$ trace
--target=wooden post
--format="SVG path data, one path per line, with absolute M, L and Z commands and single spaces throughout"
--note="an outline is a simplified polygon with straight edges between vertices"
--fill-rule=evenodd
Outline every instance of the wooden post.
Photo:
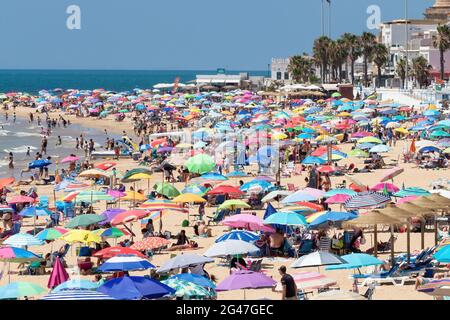
M 434 216 L 434 241 L 436 246 L 438 243 L 438 222 L 436 218 L 438 217 Z
M 377 230 L 377 226 L 375 223 L 374 228 L 374 256 L 377 257 L 378 253 L 378 243 Z

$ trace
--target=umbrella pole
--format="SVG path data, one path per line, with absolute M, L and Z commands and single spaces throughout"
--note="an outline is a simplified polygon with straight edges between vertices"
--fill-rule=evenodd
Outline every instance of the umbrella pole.
M 391 235 L 390 240 L 391 238 L 391 262 L 392 268 L 395 264 L 394 257 L 394 227 L 391 223 L 391 228 L 390 226 L 391 232 L 390 230 Z
M 434 216 L 434 239 L 435 247 L 438 243 L 438 222 L 436 218 L 436 216 Z
M 411 250 L 410 228 L 410 218 L 408 218 L 407 223 L 407 260 L 408 266 L 410 263 Z
M 244 300 L 246 300 L 246 290 L 244 288 L 243 292 L 244 290 Z
M 377 226 L 375 223 L 374 228 L 374 256 L 377 257 L 378 255 L 378 239 L 377 230 Z
M 421 249 L 423 250 L 425 246 L 425 240 L 424 235 L 425 229 L 424 231 L 425 227 L 424 221 L 423 219 L 425 218 L 422 218 L 420 224 L 421 222 Z
M 8 284 L 10 284 L 11 280 L 10 282 L 11 278 L 10 280 L 11 277 L 10 272 L 10 266 L 11 262 L 8 262 Z
M 133 182 L 133 208 L 135 208 L 136 204 L 135 198 L 136 190 L 136 184 L 137 183 Z

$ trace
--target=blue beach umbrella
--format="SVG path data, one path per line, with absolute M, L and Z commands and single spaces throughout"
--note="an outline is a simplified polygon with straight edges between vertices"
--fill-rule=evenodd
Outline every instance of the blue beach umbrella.
M 199 185 L 190 185 L 186 187 L 181 191 L 182 194 L 186 193 L 190 193 L 198 195 L 202 195 L 206 193 L 207 192 L 207 188 L 203 186 Z
M 309 226 L 311 227 L 315 227 L 320 225 L 324 223 L 333 222 L 346 221 L 354 219 L 358 217 L 359 216 L 355 213 L 351 212 L 343 212 L 329 211 L 324 214 L 318 217 L 311 222 Z
M 180 274 L 174 275 L 169 278 L 169 279 L 173 279 L 182 280 L 196 284 L 200 286 L 208 288 L 215 289 L 216 285 L 210 280 L 205 277 L 196 274 L 188 273 L 182 273 Z
M 427 196 L 431 195 L 431 193 L 424 189 L 415 187 L 409 187 L 404 189 L 403 189 L 393 194 L 394 196 L 399 197 L 416 196 Z
M 254 180 L 244 183 L 240 188 L 240 190 L 245 192 L 249 191 L 249 189 L 256 187 L 258 187 L 262 189 L 264 191 L 268 191 L 274 188 L 274 186 L 270 183 L 264 180 L 258 180 L 254 179 Z
M 227 174 L 226 173 L 226 177 L 244 177 L 248 176 L 247 173 L 240 171 L 234 171 L 232 172 L 231 172 Z
M 19 215 L 28 217 L 41 216 L 48 216 L 52 214 L 53 213 L 49 210 L 45 208 L 42 208 L 34 206 L 29 206 L 31 207 L 25 207 L 21 212 L 20 210 Z
M 97 292 L 100 292 L 121 300 L 129 300 L 152 299 L 159 298 L 168 295 L 174 294 L 175 290 L 164 284 L 154 279 L 138 276 L 126 276 L 124 277 L 112 279 L 106 282 L 97 289 Z
M 433 258 L 434 258 L 441 263 L 450 263 L 450 245 L 446 245 L 437 251 L 433 256 Z
M 233 230 L 233 231 L 226 233 L 219 237 L 215 240 L 216 243 L 219 242 L 227 240 L 241 240 L 247 242 L 257 241 L 260 237 L 255 233 L 244 230 Z
M 354 253 L 346 255 L 340 257 L 346 261 L 347 262 L 343 264 L 326 267 L 325 270 L 329 270 L 350 269 L 354 269 L 369 266 L 378 265 L 382 265 L 384 262 L 368 254 L 362 253 Z
M 51 163 L 52 162 L 46 159 L 42 159 L 44 160 L 35 160 L 29 163 L 28 167 L 29 169 L 42 168 L 50 165 Z
M 299 226 L 300 225 L 306 226 L 307 224 L 305 217 L 297 213 L 290 211 L 280 211 L 275 213 L 274 213 L 265 219 L 263 220 L 265 225 L 266 224 L 270 224 L 289 225 Z
M 129 271 L 136 270 L 143 270 L 152 268 L 156 267 L 148 261 L 142 258 L 132 255 L 118 255 L 109 259 L 102 264 L 98 269 L 103 272 Z
M 82 279 L 73 279 L 64 282 L 59 285 L 52 290 L 52 292 L 59 292 L 65 290 L 95 290 L 100 286 L 96 283 L 88 280 Z
M 229 179 L 225 176 L 218 173 L 212 172 L 204 174 L 199 177 L 201 179 L 217 181 L 224 181 Z
M 302 162 L 302 164 L 325 164 L 327 161 L 321 158 L 313 156 L 307 156 Z

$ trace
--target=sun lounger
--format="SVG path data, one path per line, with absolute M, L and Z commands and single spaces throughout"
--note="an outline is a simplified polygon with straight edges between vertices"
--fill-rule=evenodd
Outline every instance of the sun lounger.
M 381 272 L 377 274 L 374 274 L 352 277 L 357 279 L 357 278 L 366 276 L 362 282 L 360 286 L 365 286 L 370 284 L 374 284 L 381 285 L 386 283 L 391 284 L 395 286 L 403 286 L 406 281 L 410 279 L 410 277 L 404 275 L 400 276 L 396 275 L 399 270 L 399 266 L 396 264 L 388 271 Z

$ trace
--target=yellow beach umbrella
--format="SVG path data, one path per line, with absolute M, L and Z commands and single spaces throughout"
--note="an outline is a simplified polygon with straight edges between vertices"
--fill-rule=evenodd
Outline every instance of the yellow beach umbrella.
M 347 112 L 342 112 L 337 115 L 339 117 L 351 117 L 351 114 Z
M 182 194 L 174 198 L 172 201 L 176 203 L 199 203 L 206 202 L 206 200 L 198 195 L 191 193 L 184 193 L 186 194 Z
M 180 149 L 189 148 L 193 146 L 192 144 L 188 143 L 179 143 L 181 144 L 177 144 L 176 147 L 176 148 Z
M 285 133 L 279 132 L 274 134 L 273 133 L 272 137 L 277 140 L 283 140 L 287 138 L 288 137 Z
M 69 243 L 75 243 L 77 242 L 86 244 L 94 242 L 97 243 L 101 243 L 101 237 L 92 232 L 93 231 L 75 229 L 70 231 L 66 233 L 62 236 L 59 238 Z
M 432 104 L 431 104 L 426 108 L 429 110 L 437 110 L 437 106 Z
M 120 198 L 120 200 L 127 201 L 144 201 L 148 200 L 146 196 L 138 192 L 134 191 L 127 191 L 125 196 Z
M 138 180 L 151 179 L 152 177 L 152 175 L 148 173 L 143 172 L 141 173 L 137 173 L 132 175 L 127 178 L 127 180 Z
M 405 128 L 397 128 L 393 131 L 403 134 L 407 134 L 410 132 Z

